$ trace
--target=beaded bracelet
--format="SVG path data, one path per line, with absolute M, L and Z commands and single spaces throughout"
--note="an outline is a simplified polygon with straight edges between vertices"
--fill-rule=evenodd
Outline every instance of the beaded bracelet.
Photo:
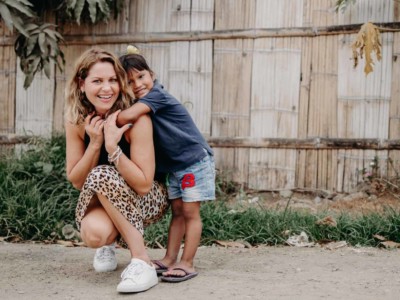
M 118 145 L 117 148 L 111 155 L 109 153 L 108 156 L 108 160 L 110 164 L 114 164 L 116 166 L 118 165 L 119 159 L 122 153 L 122 151 L 120 147 Z

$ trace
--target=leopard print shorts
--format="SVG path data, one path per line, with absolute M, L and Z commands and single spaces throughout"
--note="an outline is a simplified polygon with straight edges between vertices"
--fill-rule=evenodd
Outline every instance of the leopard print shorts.
M 169 205 L 166 189 L 164 185 L 155 181 L 149 193 L 144 196 L 138 195 L 125 181 L 119 173 L 113 166 L 107 165 L 99 165 L 90 172 L 85 182 L 79 197 L 75 213 L 77 227 L 80 229 L 81 222 L 92 198 L 98 193 L 106 197 L 123 216 L 143 235 L 145 227 L 161 219 L 164 215 Z

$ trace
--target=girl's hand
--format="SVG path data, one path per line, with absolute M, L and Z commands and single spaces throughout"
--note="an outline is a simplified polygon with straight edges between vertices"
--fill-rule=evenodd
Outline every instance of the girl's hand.
M 117 111 L 108 116 L 105 122 L 104 123 L 104 130 L 105 146 L 108 153 L 110 154 L 114 153 L 117 148 L 118 144 L 121 139 L 121 138 L 125 131 L 132 127 L 132 124 L 127 124 L 119 128 L 116 123 L 117 121 L 117 117 L 121 110 L 117 110 Z
M 94 112 L 85 118 L 85 130 L 88 135 L 90 138 L 90 144 L 100 149 L 104 141 L 104 132 L 103 134 L 104 120 L 99 116 L 94 116 Z

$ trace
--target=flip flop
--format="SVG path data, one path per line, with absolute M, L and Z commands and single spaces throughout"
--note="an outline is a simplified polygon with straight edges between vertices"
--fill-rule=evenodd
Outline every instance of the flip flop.
M 172 270 L 179 270 L 184 272 L 184 275 L 172 275 L 174 274 L 168 275 L 164 275 L 160 277 L 161 280 L 167 282 L 181 282 L 192 278 L 197 276 L 198 274 L 198 272 L 189 272 L 182 268 L 177 268 L 179 267 L 171 269 Z
M 152 260 L 152 262 L 156 267 L 156 269 L 157 275 L 161 275 L 164 272 L 168 271 L 168 267 L 160 261 L 158 260 Z

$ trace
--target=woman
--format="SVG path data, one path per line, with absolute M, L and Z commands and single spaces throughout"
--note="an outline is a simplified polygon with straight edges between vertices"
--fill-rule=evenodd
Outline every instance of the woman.
M 97 271 L 108 271 L 115 270 L 117 266 L 113 244 L 119 236 L 124 244 L 129 248 L 132 259 L 130 263 L 121 275 L 122 280 L 117 287 L 118 292 L 138 292 L 146 290 L 158 283 L 156 271 L 145 249 L 143 231 L 145 226 L 160 219 L 168 206 L 165 187 L 154 181 L 155 165 L 152 126 L 150 116 L 142 116 L 134 125 L 128 124 L 120 128 L 116 126 L 116 120 L 120 110 L 127 108 L 133 98 L 128 86 L 125 72 L 115 55 L 98 48 L 86 50 L 78 59 L 73 73 L 66 88 L 66 168 L 68 180 L 81 191 L 76 210 L 76 221 L 83 240 L 88 247 L 98 248 L 94 260 L 94 266 Z

